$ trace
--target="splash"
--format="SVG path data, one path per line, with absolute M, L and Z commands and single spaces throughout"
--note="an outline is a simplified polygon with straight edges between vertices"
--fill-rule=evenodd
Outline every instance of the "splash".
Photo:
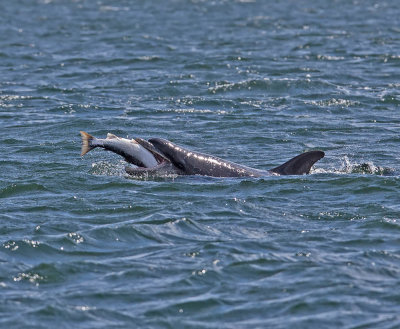
M 91 174 L 102 176 L 124 176 L 126 175 L 125 168 L 126 163 L 123 161 L 115 162 L 102 161 L 98 162 L 92 163 L 92 167 L 90 171 Z
M 90 171 L 91 174 L 101 176 L 117 176 L 124 177 L 129 179 L 138 180 L 145 180 L 168 179 L 174 179 L 178 177 L 178 174 L 163 173 L 161 172 L 156 174 L 152 174 L 144 173 L 140 175 L 136 176 L 130 175 L 126 173 L 125 168 L 127 165 L 134 166 L 122 160 L 117 162 L 101 161 L 92 163 L 92 167 Z
M 376 165 L 372 162 L 368 161 L 368 162 L 359 163 L 350 161 L 348 157 L 344 156 L 342 160 L 339 168 L 321 169 L 323 168 L 313 169 L 312 168 L 311 173 L 323 173 L 346 174 L 356 174 L 371 175 L 390 176 L 395 174 L 395 169 L 386 167 L 381 167 Z

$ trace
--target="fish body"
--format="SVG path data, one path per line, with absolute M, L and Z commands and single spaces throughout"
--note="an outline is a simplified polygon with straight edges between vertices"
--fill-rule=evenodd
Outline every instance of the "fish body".
M 95 148 L 100 147 L 107 150 L 111 151 L 124 157 L 126 161 L 139 167 L 151 168 L 157 166 L 158 163 L 155 157 L 151 152 L 134 140 L 127 139 L 118 137 L 113 134 L 107 134 L 107 139 L 102 139 L 96 138 L 89 134 L 85 132 L 81 131 L 82 143 L 81 156 L 85 155 L 86 153 Z

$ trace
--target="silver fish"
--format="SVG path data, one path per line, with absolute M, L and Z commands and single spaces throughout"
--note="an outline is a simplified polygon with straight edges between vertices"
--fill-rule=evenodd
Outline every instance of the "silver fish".
M 116 135 L 108 133 L 106 139 L 99 139 L 83 131 L 79 131 L 82 137 L 82 142 L 81 157 L 90 151 L 95 148 L 100 147 L 118 154 L 124 157 L 126 161 L 135 165 L 139 167 L 150 168 L 157 166 L 158 162 L 154 155 L 148 150 L 133 139 L 131 140 L 123 138 L 117 137 Z

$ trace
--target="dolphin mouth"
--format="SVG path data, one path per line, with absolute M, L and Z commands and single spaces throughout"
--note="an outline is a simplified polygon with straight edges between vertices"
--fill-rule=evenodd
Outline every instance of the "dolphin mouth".
M 125 166 L 125 170 L 129 175 L 136 176 L 140 176 L 157 175 L 160 170 L 171 166 L 171 161 L 155 148 L 155 146 L 150 142 L 141 138 L 134 138 L 134 141 L 140 145 L 148 151 L 153 155 L 157 163 L 155 166 L 149 167 L 145 166 L 144 164 L 138 165 L 135 167 Z
M 157 162 L 157 166 L 164 163 L 170 163 L 170 160 L 163 154 L 150 142 L 141 138 L 135 138 L 134 140 L 140 145 L 143 147 L 153 155 Z

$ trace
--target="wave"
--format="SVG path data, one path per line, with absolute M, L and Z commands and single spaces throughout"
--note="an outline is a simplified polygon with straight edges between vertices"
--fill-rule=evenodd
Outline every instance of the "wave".
M 44 185 L 36 183 L 14 183 L 12 184 L 4 187 L 0 189 L 0 196 L 1 198 L 5 198 L 23 194 L 28 193 L 36 193 L 44 191 L 47 191 L 47 189 Z
M 251 79 L 234 82 L 222 81 L 217 82 L 214 86 L 209 87 L 208 90 L 212 94 L 228 92 L 244 90 L 267 90 L 277 92 L 286 92 L 290 89 L 301 90 L 316 90 L 330 86 L 331 88 L 332 84 L 326 81 L 322 80 L 318 80 L 314 81 L 309 79 L 292 79 L 288 78 L 274 79 L 265 78 L 261 79 Z

